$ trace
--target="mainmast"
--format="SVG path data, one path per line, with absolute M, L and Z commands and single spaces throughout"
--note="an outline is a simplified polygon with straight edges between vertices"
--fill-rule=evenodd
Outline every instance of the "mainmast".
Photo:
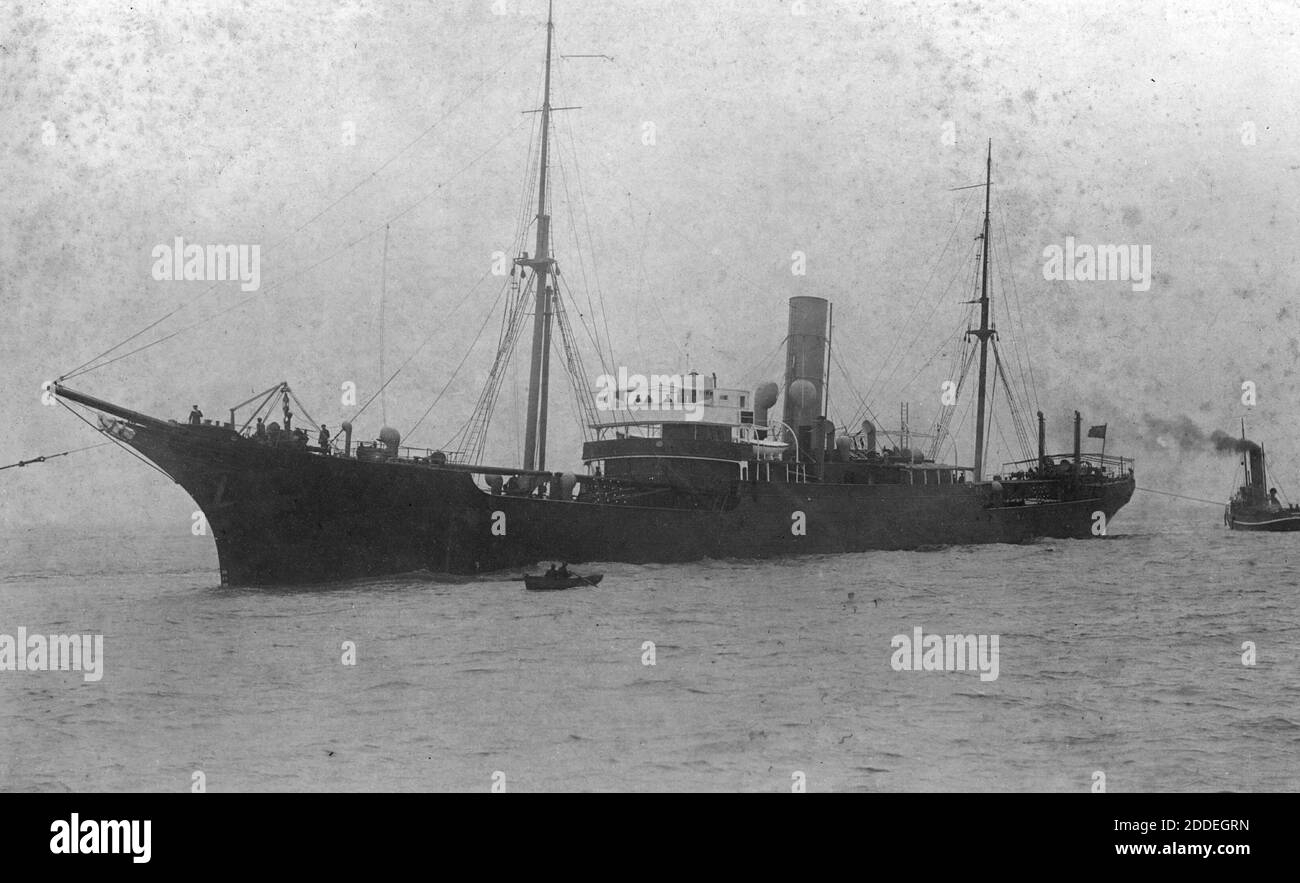
M 986 399 L 986 377 L 988 342 L 994 333 L 989 326 L 988 268 L 989 262 L 991 182 L 991 142 L 990 138 L 986 168 L 986 203 L 982 239 L 982 261 L 980 307 L 981 319 L 979 331 L 967 331 L 967 336 L 974 335 L 979 338 L 980 346 L 974 474 L 975 481 L 981 481 L 984 462 L 984 442 Z
M 526 257 L 517 262 L 534 270 L 535 296 L 534 322 L 528 393 L 527 420 L 525 442 L 524 469 L 540 470 L 545 468 L 548 383 L 553 291 L 551 287 L 554 265 L 550 252 L 549 226 L 550 222 L 547 205 L 547 184 L 549 141 L 551 66 L 553 25 L 552 18 L 552 4 L 548 2 L 544 100 L 541 110 L 541 138 L 536 247 L 532 260 Z

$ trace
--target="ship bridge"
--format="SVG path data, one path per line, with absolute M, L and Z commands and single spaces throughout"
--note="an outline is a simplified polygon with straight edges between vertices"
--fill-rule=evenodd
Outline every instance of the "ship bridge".
M 687 485 L 732 480 L 742 473 L 748 474 L 748 462 L 780 460 L 791 445 L 771 435 L 765 407 L 755 408 L 755 396 L 748 390 L 717 386 L 716 376 L 692 372 L 682 375 L 619 376 L 619 384 L 597 391 L 597 421 L 591 424 L 597 438 L 584 446 L 583 459 L 590 471 L 607 476 Z

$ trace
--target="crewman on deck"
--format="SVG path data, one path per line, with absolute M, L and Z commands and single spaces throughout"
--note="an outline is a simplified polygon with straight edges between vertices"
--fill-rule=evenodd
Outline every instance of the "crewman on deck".
M 1278 492 L 1276 488 L 1272 488 L 1269 492 L 1269 499 L 1268 506 L 1271 511 L 1281 511 L 1283 507 L 1277 496 Z
M 326 426 L 323 423 L 320 428 L 318 439 L 318 443 L 321 450 L 327 454 L 330 452 L 330 434 Z
M 192 425 L 197 426 L 202 424 L 203 415 L 196 404 L 192 405 L 192 409 L 189 415 L 189 424 Z

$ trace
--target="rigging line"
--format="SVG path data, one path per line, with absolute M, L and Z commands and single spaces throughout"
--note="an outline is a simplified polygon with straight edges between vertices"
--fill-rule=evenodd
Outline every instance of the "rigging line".
M 1020 340 L 1024 337 L 1023 322 L 1017 323 L 1017 315 L 1013 314 L 1007 292 L 1006 278 L 1011 274 L 1009 255 L 1006 256 L 1008 264 L 1004 272 L 1000 257 L 995 248 L 992 255 L 996 274 L 1002 294 L 1001 303 L 1005 318 L 1013 333 L 1011 344 L 1012 353 L 1019 375 L 1022 393 L 1027 404 L 1036 405 L 1036 399 L 1031 398 L 1030 387 L 1025 375 L 1024 361 L 1021 357 Z M 1027 345 L 1024 360 L 1028 359 Z M 1017 302 L 1016 312 L 1019 313 L 1020 308 Z M 1021 330 L 1015 331 L 1019 323 Z
M 629 212 L 629 217 L 634 234 L 639 233 L 640 246 L 636 255 L 637 259 L 638 287 L 635 294 L 638 301 L 645 295 L 648 279 L 645 271 L 644 254 L 646 246 L 645 240 L 649 227 L 649 215 L 647 211 L 647 220 L 644 228 L 638 230 L 639 225 L 635 207 L 630 192 L 627 192 Z M 639 361 L 642 365 L 646 364 L 642 336 L 638 335 L 633 338 Z M 670 338 L 671 343 L 677 349 L 682 362 L 686 361 L 685 354 L 674 338 Z
M 175 479 L 153 463 L 141 455 L 131 447 L 122 442 L 95 425 L 69 406 L 61 398 L 56 400 L 75 417 L 88 425 L 96 432 L 108 438 L 110 442 L 114 443 L 155 471 L 175 483 Z
M 933 280 L 948 250 L 952 245 L 955 239 L 971 203 L 971 199 L 967 197 L 962 205 L 962 209 L 952 227 L 947 241 L 931 267 L 931 272 L 919 290 L 922 296 Z M 889 365 L 903 333 L 910 323 L 920 297 L 913 300 L 912 307 L 902 326 L 894 337 L 890 350 L 882 362 L 876 376 L 867 388 L 866 395 L 870 396 L 875 389 L 885 368 Z M 948 288 L 952 287 L 950 282 Z
M 993 430 L 996 428 L 1005 450 L 1011 450 L 1002 433 L 1001 426 L 994 420 L 996 411 L 995 406 L 996 393 L 998 386 L 996 372 L 989 383 L 987 420 L 984 438 L 991 441 Z M 987 460 L 991 444 L 987 444 L 983 453 L 984 461 L 976 464 L 981 470 L 982 475 L 984 464 Z
M 939 307 L 948 296 L 962 271 L 960 265 L 945 287 L 934 300 L 924 320 L 913 337 L 907 344 L 906 351 L 911 351 L 925 333 Z M 881 367 L 866 394 L 868 399 L 879 385 L 887 385 L 892 382 L 898 371 L 903 365 L 902 353 L 899 358 L 881 384 L 881 375 L 890 363 L 888 358 L 881 363 Z M 904 325 L 904 329 L 910 324 L 912 316 L 915 312 L 916 302 L 914 302 L 913 309 Z M 896 337 L 891 352 L 902 338 L 902 329 Z
M 1004 210 L 1000 204 L 1000 209 L 1003 213 L 1002 235 L 1008 262 L 1008 271 L 1007 275 L 1010 280 L 1017 313 L 1021 317 L 1020 324 L 1019 339 L 1024 340 L 1025 358 L 1028 368 L 1028 373 L 1033 393 L 1033 403 L 1036 410 L 1038 406 L 1039 398 L 1033 367 L 1032 355 L 1029 350 L 1028 339 L 1024 326 L 1024 313 L 1019 300 L 1016 279 L 1010 268 L 1012 262 Z
M 643 288 L 649 288 L 649 281 L 644 262 L 645 243 L 638 253 L 638 267 L 640 274 Z M 664 329 L 672 327 L 665 318 L 659 305 L 660 298 L 652 294 L 648 299 L 653 307 L 660 320 L 660 328 Z M 667 339 L 677 351 L 683 363 L 690 363 L 689 353 L 677 340 L 675 336 L 667 335 Z M 654 215 L 647 208 L 647 228 Z M 630 203 L 634 200 L 629 191 L 627 195 Z M 691 364 L 685 364 L 687 371 L 692 369 Z M 703 246 L 696 243 L 691 243 L 696 245 L 703 250 Z M 665 224 L 670 230 L 672 225 Z M 641 356 L 644 363 L 644 351 Z
M 302 415 L 306 418 L 308 422 L 314 429 L 319 430 L 320 426 L 307 412 L 305 408 L 294 392 L 286 386 L 286 390 L 292 400 L 299 408 Z
M 995 345 L 993 349 L 994 355 L 995 369 L 1002 382 L 1013 426 L 1013 430 L 1021 449 L 1021 459 L 1029 460 L 1033 458 L 1028 432 L 1023 420 L 1012 386 L 1009 381 L 1000 354 L 999 348 Z
M 647 210 L 647 221 L 657 221 L 666 231 L 671 233 L 683 241 L 711 257 L 719 260 L 728 268 L 728 272 L 749 285 L 753 290 L 761 292 L 769 290 L 772 286 L 761 284 L 735 268 L 733 263 L 724 261 L 709 248 L 700 241 L 689 236 L 675 225 L 667 221 L 658 221 L 649 205 L 638 198 L 633 196 L 630 191 L 624 191 L 630 201 L 638 203 Z
M 397 159 L 429 135 L 461 107 L 465 104 L 492 79 L 518 58 L 518 54 L 510 53 L 506 61 L 469 91 L 462 100 L 456 103 L 438 119 L 373 171 L 315 215 L 275 243 L 268 247 L 268 251 L 286 242 L 325 214 L 382 172 Z M 520 44 L 526 41 L 519 39 Z
M 384 225 L 379 225 L 317 261 L 293 273 L 284 279 L 273 283 L 241 300 L 210 315 L 165 336 L 107 361 L 67 375 L 67 379 L 97 370 L 145 350 L 215 319 L 293 281 L 375 235 Z M 434 196 L 444 187 L 494 149 L 519 127 L 521 122 L 467 164 L 415 201 L 387 220 L 385 225 L 403 216 Z
M 942 357 L 942 350 L 948 347 L 962 332 L 960 325 L 945 338 L 938 345 L 905 384 L 898 388 L 901 393 L 906 394 L 921 374 L 934 364 L 937 359 Z
M 536 167 L 540 160 L 536 147 L 536 143 L 541 126 L 541 115 L 537 115 L 536 124 L 529 126 L 529 140 L 523 168 L 523 178 L 519 191 L 520 196 L 516 224 L 516 255 L 522 251 L 532 223 L 529 214 L 534 202 L 532 182 L 537 180 Z M 538 90 L 538 98 L 540 104 L 542 87 L 539 83 Z
M 885 429 L 882 423 L 871 410 L 866 401 L 850 379 L 837 351 L 832 348 L 832 357 L 840 369 L 841 373 L 845 377 L 846 384 L 859 400 L 861 407 L 860 413 L 865 413 L 870 417 L 880 433 L 897 446 L 901 443 L 895 440 L 889 430 Z
M 595 251 L 594 237 L 592 234 L 590 216 L 585 195 L 585 188 L 582 181 L 581 170 L 577 162 L 576 141 L 573 134 L 573 127 L 570 123 L 567 128 L 569 135 L 571 151 L 575 157 L 574 170 L 585 229 L 587 233 L 588 243 L 594 257 Z M 608 313 L 599 276 L 599 270 L 593 256 L 593 273 L 598 301 L 600 305 L 601 320 L 605 328 L 606 346 L 609 351 L 610 367 L 617 364 L 612 347 L 612 335 L 609 328 Z M 593 323 L 595 318 L 593 313 Z
M 1003 432 L 1001 423 L 998 422 L 990 418 L 990 428 L 996 428 L 999 437 L 1006 451 L 1011 451 L 1015 449 L 1008 443 Z M 994 474 L 1001 474 L 1001 469 L 1000 469 Z
M 42 455 L 32 459 L 19 461 L 5 466 L 0 466 L 0 470 L 26 466 L 32 464 L 45 462 L 49 460 L 75 453 L 112 444 L 108 441 L 99 443 L 48 455 Z
M 480 389 L 471 413 L 460 431 L 467 434 L 467 440 L 471 442 L 468 450 L 473 448 L 472 440 L 486 430 L 500 385 L 504 382 L 504 376 L 515 353 L 515 349 L 532 301 L 531 293 L 535 291 L 538 279 L 535 274 L 524 281 L 517 297 L 504 309 L 502 322 L 504 332 L 495 352 L 492 366 L 485 382 Z
M 941 410 L 935 433 L 934 449 L 936 453 L 952 432 L 951 423 L 958 406 L 954 405 L 945 407 Z M 974 346 L 966 346 L 955 394 L 955 402 L 963 401 L 962 391 L 969 376 L 971 367 L 977 352 Z M 966 409 L 958 423 L 958 429 L 962 426 L 969 411 L 970 401 L 966 400 Z
M 495 312 L 496 306 L 501 300 L 502 292 L 499 292 L 492 306 L 487 312 L 486 316 L 477 333 L 466 350 L 464 355 L 436 397 L 426 410 L 406 434 L 406 438 L 411 438 L 427 416 L 428 416 L 459 373 L 473 351 Z
M 992 314 L 995 315 L 999 307 L 1003 313 L 1006 326 L 1011 329 L 1012 335 L 1010 347 L 1014 362 L 1013 367 L 1019 367 L 1019 380 L 1026 402 L 1031 398 L 1016 344 L 1017 337 L 1015 317 L 1012 313 L 1002 267 L 1001 257 L 995 248 L 991 255 L 991 268 L 990 291 L 996 289 L 1002 296 L 993 300 Z M 1004 382 L 1011 386 L 1004 377 Z
M 440 325 L 427 335 L 420 344 L 380 387 L 352 416 L 349 422 L 356 420 L 380 394 L 423 349 L 441 329 Z M 469 297 L 491 273 L 491 267 L 478 279 L 452 311 L 453 313 L 460 308 Z
M 569 188 L 568 175 L 564 162 L 557 162 L 565 195 L 566 204 L 569 208 L 570 229 L 575 243 L 575 250 L 583 283 L 583 289 L 591 316 L 592 325 L 596 320 L 596 313 L 590 297 L 591 284 L 587 279 L 586 263 L 581 246 L 581 239 L 577 228 L 575 206 Z M 604 372 L 609 374 L 609 365 L 606 361 L 604 353 L 592 329 L 588 328 L 588 323 L 579 308 L 578 313 L 580 321 L 592 341 Z M 579 306 L 566 280 L 563 284 L 570 293 L 570 298 L 574 301 L 575 310 Z M 573 158 L 576 173 L 577 159 L 575 151 Z M 593 264 L 592 271 L 595 276 L 594 255 L 592 259 Z
M 1225 505 L 1220 501 L 1214 501 L 1167 492 L 1141 487 L 1135 487 L 1134 490 L 1192 501 L 1218 506 Z
M 568 312 L 561 299 L 558 303 L 562 337 L 565 347 L 572 386 L 579 408 L 583 413 L 584 424 L 581 428 L 584 440 L 590 440 L 590 424 L 596 423 L 598 417 L 595 407 L 594 398 L 588 382 L 589 377 Z
M 463 454 L 467 462 L 476 462 L 474 451 L 481 449 L 486 440 L 487 429 L 504 374 L 524 325 L 522 318 L 528 311 L 528 293 L 533 291 L 536 280 L 535 273 L 523 287 L 523 295 L 516 300 L 508 316 L 506 339 L 499 347 L 486 382 L 481 389 L 472 412 L 461 426 L 443 445 L 443 449 L 452 450 L 457 438 L 461 440 Z
M 60 382 L 70 375 L 74 375 L 86 366 L 100 359 L 116 350 L 148 331 L 187 306 L 188 302 L 175 308 L 163 316 L 101 353 L 77 366 L 58 378 Z
M 949 429 L 948 434 L 949 439 L 955 437 L 956 433 L 964 427 L 966 419 L 970 416 L 971 410 L 975 403 L 976 396 L 968 396 L 964 398 L 965 406 L 960 417 L 957 421 L 957 425 L 956 430 Z M 970 366 L 969 362 L 973 362 L 975 353 L 972 349 L 971 357 L 965 370 L 969 371 Z M 953 407 L 954 416 L 957 407 Z M 973 465 L 973 449 L 972 451 L 972 467 Z M 958 401 L 960 402 L 964 400 L 959 397 Z M 949 421 L 949 426 L 951 426 L 951 417 Z
M 604 374 L 612 374 L 610 365 L 606 363 L 604 354 L 601 349 L 595 329 L 591 328 L 579 312 L 580 323 L 595 348 Z M 568 295 L 569 299 L 576 302 L 576 298 L 564 277 L 559 277 L 561 285 Z M 596 318 L 593 314 L 592 318 L 593 324 Z
M 952 431 L 953 418 L 957 413 L 957 402 L 963 401 L 962 390 L 966 390 L 966 381 L 970 379 L 971 364 L 975 362 L 975 347 L 967 346 L 963 354 L 961 373 L 958 377 L 957 383 L 956 398 L 951 405 L 940 410 L 939 428 L 936 432 L 936 450 L 946 439 Z M 970 402 L 966 402 L 967 411 L 970 407 Z M 962 421 L 958 421 L 958 427 L 961 427 Z M 961 420 L 966 420 L 964 415 Z
M 586 375 L 586 371 L 576 347 L 576 339 L 573 334 L 572 325 L 561 300 L 556 300 L 556 318 L 560 333 L 558 342 L 553 341 L 553 346 L 556 356 L 562 358 L 570 389 L 574 396 L 582 436 L 585 441 L 590 439 L 588 424 L 595 421 L 595 414 L 590 401 L 590 392 L 583 389 L 583 379 Z
M 759 369 L 763 368 L 781 348 L 789 337 L 782 339 L 764 356 L 743 371 L 737 375 L 742 382 L 753 377 L 761 377 L 763 376 Z
M 957 383 L 954 392 L 954 405 L 942 406 L 935 422 L 935 438 L 933 443 L 935 452 L 940 448 L 948 433 L 952 418 L 956 411 L 956 402 L 961 400 L 963 391 L 975 353 L 973 348 L 967 347 L 963 352 L 963 357 Z
M 390 224 L 385 224 L 384 233 L 383 253 L 381 263 L 381 288 L 379 306 L 379 338 L 378 353 L 379 377 L 382 381 L 384 374 L 384 315 L 386 291 L 387 263 L 388 257 Z M 386 399 L 381 395 L 381 424 L 386 426 Z
M 252 412 L 249 417 L 239 429 L 241 435 L 258 417 L 265 408 L 267 411 L 267 416 L 270 417 L 270 410 L 268 406 L 277 394 L 282 391 L 282 384 L 271 389 L 258 405 Z
M 496 76 L 518 57 L 512 52 L 503 64 L 482 80 L 465 97 L 419 135 L 355 185 L 311 218 L 280 239 L 265 248 L 268 252 L 283 245 L 380 173 L 390 164 L 437 128 L 462 106 L 490 80 Z M 69 371 L 60 380 L 79 372 L 83 368 L 114 351 L 187 307 L 216 288 L 219 283 L 215 283 L 206 289 L 194 300 L 188 301 L 172 310 L 149 325 L 105 351 Z
M 1007 396 L 1011 409 L 1011 416 L 1016 428 L 1017 433 L 1021 436 L 1023 459 L 1032 459 L 1035 453 L 1028 413 L 1020 406 L 1020 400 L 1013 395 L 1012 388 L 1000 358 L 999 350 L 995 346 L 995 354 L 999 369 L 1003 374 L 1003 382 L 1007 389 Z M 1024 390 L 1025 398 L 1028 399 L 1028 390 Z

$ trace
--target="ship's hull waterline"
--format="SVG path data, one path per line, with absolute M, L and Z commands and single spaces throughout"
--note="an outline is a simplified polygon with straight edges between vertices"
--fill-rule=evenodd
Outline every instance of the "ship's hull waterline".
M 1271 532 L 1285 532 L 1300 531 L 1300 514 L 1269 513 L 1261 515 L 1237 515 L 1229 518 L 1229 525 L 1231 529 L 1236 530 Z
M 541 560 L 659 562 L 916 549 L 931 546 L 1022 542 L 1045 537 L 1093 537 L 1100 511 L 1108 522 L 1133 494 L 1132 476 L 1098 484 L 1079 498 L 1061 502 L 1003 506 L 990 484 L 900 485 L 833 484 L 737 481 L 722 508 L 691 510 L 495 494 L 480 488 L 469 471 L 399 461 L 375 462 L 328 456 L 178 425 L 132 425 L 128 443 L 179 483 L 200 506 L 217 546 L 223 583 L 238 586 L 307 584 L 420 571 L 467 574 L 522 567 Z

